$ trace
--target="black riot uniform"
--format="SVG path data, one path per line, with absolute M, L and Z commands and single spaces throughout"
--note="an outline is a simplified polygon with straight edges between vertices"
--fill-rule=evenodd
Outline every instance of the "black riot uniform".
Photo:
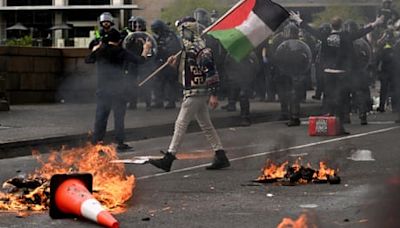
M 371 60 L 372 48 L 369 44 L 364 38 L 361 38 L 353 41 L 352 56 L 352 61 L 351 72 L 349 75 L 349 90 L 350 96 L 347 97 L 348 101 L 347 103 L 353 105 L 347 105 L 348 109 L 346 112 L 351 112 L 351 106 L 358 111 L 362 126 L 367 124 L 367 114 L 371 109 L 372 106 L 371 101 L 371 96 L 369 87 L 370 83 L 370 79 L 367 70 L 367 68 Z M 350 33 L 350 34 L 355 33 L 360 29 L 357 23 L 351 20 L 347 20 L 344 24 L 344 30 Z
M 134 63 L 129 64 L 125 70 L 127 74 L 129 74 L 131 89 L 129 93 L 129 100 L 128 98 L 129 105 L 129 109 L 136 109 L 139 98 L 143 100 L 146 106 L 146 110 L 149 111 L 151 110 L 151 97 L 152 83 L 150 82 L 141 87 L 138 86 L 138 83 L 151 73 L 151 72 L 155 67 L 154 62 L 150 61 L 146 61 L 145 63 L 139 66 Z M 139 32 L 147 32 L 145 19 L 139 16 L 134 16 L 129 19 L 129 28 L 132 33 Z M 135 36 L 131 36 L 135 39 L 124 40 L 126 48 L 136 54 L 140 54 L 142 51 L 143 42 L 145 38 L 139 38 Z M 128 39 L 131 33 L 130 32 L 127 36 Z
M 233 109 L 236 110 L 236 102 L 239 101 L 240 107 L 241 126 L 247 126 L 251 125 L 250 116 L 250 98 L 252 94 L 253 90 L 253 83 L 260 68 L 260 64 L 256 55 L 255 52 L 251 52 L 248 56 L 239 62 L 233 59 L 230 55 L 226 55 L 224 63 L 224 71 L 228 85 L 228 111 Z
M 318 100 L 319 100 L 323 97 L 324 89 L 324 79 L 323 75 L 324 65 L 323 60 L 325 59 L 323 55 L 324 53 L 321 52 L 321 41 L 319 41 L 316 48 L 317 50 L 315 58 L 315 67 L 316 73 L 315 71 L 316 81 L 316 88 L 315 95 L 311 98 Z M 318 30 L 321 34 L 321 36 L 326 36 L 331 33 L 331 27 L 329 23 L 324 23 L 322 24 L 321 24 Z
M 332 30 L 330 34 L 322 34 L 315 29 L 312 28 L 305 23 L 301 23 L 300 25 L 321 41 L 321 51 L 324 58 L 324 63 L 325 93 L 326 105 L 328 113 L 337 116 L 341 125 L 341 131 L 343 134 L 347 134 L 344 129 L 343 125 L 348 108 L 346 105 L 348 101 L 349 91 L 348 84 L 349 86 L 349 75 L 352 71 L 353 57 L 353 41 L 354 41 L 364 36 L 374 29 L 372 25 L 367 26 L 352 33 L 341 30 L 342 23 L 340 18 L 334 19 L 335 26 L 332 26 Z
M 165 107 L 167 109 L 175 108 L 175 103 L 177 99 L 177 93 L 179 92 L 178 73 L 174 68 L 167 67 L 160 72 L 158 77 L 154 79 L 154 95 L 155 99 L 153 107 L 160 108 L 164 107 L 164 100 L 167 100 L 167 103 Z M 165 63 L 168 57 L 175 54 L 181 50 L 181 44 L 177 36 L 163 21 L 159 20 L 155 20 L 151 25 L 151 29 L 154 35 L 158 49 L 156 57 L 155 55 L 156 66 L 160 66 Z
M 312 58 L 312 54 L 310 48 L 306 43 L 299 40 L 299 29 L 297 25 L 291 22 L 284 27 L 284 28 L 282 33 L 274 40 L 272 61 L 275 67 L 275 78 L 279 99 L 281 106 L 281 119 L 289 118 L 288 126 L 296 126 L 300 125 L 300 121 L 299 117 L 300 113 L 300 104 L 304 90 L 305 81 L 306 75 L 310 68 Z
M 394 35 L 392 31 L 389 30 L 385 32 L 382 38 L 379 42 L 380 43 L 380 47 L 377 58 L 378 62 L 378 75 L 380 82 L 380 102 L 377 111 L 381 112 L 385 112 L 385 106 L 388 101 L 388 99 L 390 96 L 392 101 L 396 102 L 396 98 L 393 94 L 395 90 L 395 80 L 398 75 L 397 74 L 398 63 L 396 60 L 397 55 L 394 47 L 396 41 Z
M 392 7 L 392 0 L 382 0 L 382 6 L 377 12 L 377 17 L 384 15 L 384 21 L 382 25 L 383 27 L 387 27 L 388 25 L 393 24 L 399 19 L 399 15 L 397 11 Z

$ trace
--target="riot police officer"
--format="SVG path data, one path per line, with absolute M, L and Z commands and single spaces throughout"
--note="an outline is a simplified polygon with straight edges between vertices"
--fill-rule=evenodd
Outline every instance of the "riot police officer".
M 171 68 L 165 68 L 158 74 L 161 74 L 154 81 L 154 97 L 155 99 L 153 107 L 160 108 L 164 107 L 164 100 L 167 100 L 167 104 L 165 106 L 166 109 L 171 109 L 176 107 L 175 103 L 177 99 L 177 94 L 179 91 L 178 77 L 178 73 L 175 69 Z M 157 19 L 151 25 L 151 29 L 154 35 L 157 45 L 158 49 L 157 54 L 155 57 L 156 65 L 159 66 L 165 63 L 169 56 L 176 54 L 181 49 L 181 45 L 179 40 L 175 33 L 162 21 Z
M 393 24 L 399 19 L 399 15 L 397 11 L 392 7 L 392 0 L 382 0 L 382 6 L 379 10 L 378 8 L 377 17 L 384 16 L 384 20 L 382 24 L 385 28 L 389 25 Z
M 240 116 L 241 120 L 239 124 L 242 126 L 251 126 L 250 111 L 250 98 L 252 94 L 253 90 L 252 86 L 258 72 L 259 72 L 260 66 L 257 56 L 255 52 L 251 52 L 248 56 L 239 62 L 235 60 L 229 55 L 225 55 L 224 67 L 224 71 L 228 85 L 228 107 L 227 105 L 228 112 L 233 107 L 236 111 L 236 102 L 239 101 L 240 107 Z
M 361 38 L 353 41 L 353 48 L 348 51 L 353 51 L 351 60 L 352 60 L 351 72 L 349 75 L 348 85 L 349 85 L 348 92 L 351 96 L 347 97 L 348 101 L 346 102 L 347 110 L 346 112 L 351 112 L 351 104 L 353 104 L 357 110 L 359 115 L 361 125 L 367 125 L 367 114 L 371 109 L 371 97 L 369 87 L 370 82 L 368 73 L 367 68 L 371 60 L 372 48 L 366 40 Z M 344 24 L 344 30 L 351 34 L 355 33 L 359 30 L 359 26 L 355 21 L 351 20 L 347 20 Z
M 394 102 L 395 101 L 393 93 L 396 89 L 395 88 L 395 80 L 397 76 L 397 67 L 398 69 L 396 58 L 397 57 L 394 48 L 396 41 L 392 30 L 388 29 L 382 36 L 378 41 L 379 50 L 377 58 L 378 62 L 378 77 L 380 81 L 380 97 L 379 102 L 380 100 L 379 106 L 377 109 L 378 112 L 385 112 L 385 106 L 390 96 Z
M 280 38 L 277 39 L 274 49 L 273 62 L 276 67 L 276 82 L 281 109 L 282 116 L 288 116 L 290 120 L 286 123 L 289 127 L 294 126 L 300 126 L 300 121 L 299 117 L 300 113 L 300 103 L 304 89 L 306 74 L 310 69 L 312 58 L 312 54 L 308 45 L 299 39 L 299 27 L 293 22 L 289 22 L 283 29 Z
M 138 81 L 140 81 L 150 73 L 154 68 L 154 63 L 151 61 L 146 61 L 145 63 L 139 66 L 135 65 L 135 63 L 131 63 L 129 67 L 128 71 L 131 76 L 131 80 L 130 82 L 132 89 L 129 95 L 130 96 L 129 103 L 129 109 L 136 109 L 137 107 L 138 99 L 141 98 L 144 100 L 146 106 L 146 110 L 149 111 L 151 110 L 151 94 L 152 84 L 148 83 L 143 86 L 139 88 L 138 85 Z M 137 16 L 132 16 L 128 22 L 129 30 L 131 31 L 124 40 L 125 47 L 131 51 L 137 54 L 141 54 L 144 40 L 150 37 L 150 34 L 146 33 L 147 30 L 146 25 L 146 21 L 143 17 Z
M 317 49 L 316 55 L 315 58 L 316 82 L 316 89 L 315 93 L 316 94 L 311 97 L 316 100 L 320 100 L 323 96 L 324 87 L 324 83 L 323 74 L 324 64 L 323 62 L 324 58 L 322 55 L 321 48 L 321 41 L 318 41 L 316 49 Z M 329 23 L 324 23 L 320 25 L 319 29 L 318 29 L 320 33 L 326 35 L 331 33 L 331 27 Z

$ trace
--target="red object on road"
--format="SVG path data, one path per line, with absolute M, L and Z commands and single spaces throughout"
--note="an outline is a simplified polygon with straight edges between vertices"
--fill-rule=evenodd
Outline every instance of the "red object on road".
M 53 218 L 61 218 L 71 216 L 80 216 L 93 221 L 105 227 L 112 228 L 119 228 L 119 223 L 108 211 L 103 208 L 99 201 L 96 200 L 91 193 L 92 191 L 92 180 L 93 178 L 91 174 L 57 174 L 52 176 L 50 186 L 51 190 L 50 203 L 50 216 Z
M 336 136 L 340 134 L 340 125 L 339 120 L 337 117 L 333 116 L 310 116 L 309 119 L 309 126 L 308 131 L 310 136 Z

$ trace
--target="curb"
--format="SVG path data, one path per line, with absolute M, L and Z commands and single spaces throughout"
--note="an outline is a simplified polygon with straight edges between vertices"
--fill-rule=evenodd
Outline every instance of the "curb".
M 22 156 L 28 156 L 32 154 L 32 150 L 37 150 L 41 153 L 47 153 L 60 148 L 64 145 L 68 145 L 70 147 L 80 146 L 88 142 L 90 137 L 87 133 L 83 134 L 80 134 L 43 138 L 31 140 L 26 140 L 0 144 L 0 159 L 11 158 Z M 170 123 L 143 127 L 125 129 L 126 141 L 135 141 L 172 135 L 174 127 L 174 122 Z M 240 116 L 229 116 L 225 117 L 211 118 L 216 129 L 232 127 L 240 127 L 238 124 L 240 120 Z M 269 112 L 260 112 L 251 114 L 251 120 L 253 124 L 267 122 L 277 121 L 281 112 L 277 111 L 271 111 Z M 311 106 L 302 108 L 302 117 L 313 115 L 317 115 L 321 110 L 320 105 L 316 106 Z M 198 132 L 201 130 L 193 120 L 189 125 L 187 133 Z M 106 134 L 105 142 L 111 141 L 113 135 L 113 131 L 111 131 Z

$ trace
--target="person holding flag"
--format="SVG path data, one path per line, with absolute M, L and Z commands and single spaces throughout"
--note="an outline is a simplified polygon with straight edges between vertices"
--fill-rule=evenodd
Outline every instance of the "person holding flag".
M 215 66 L 212 54 L 211 49 L 207 48 L 205 42 L 200 36 L 198 22 L 192 17 L 186 17 L 177 22 L 178 30 L 183 42 L 184 47 L 179 60 L 174 56 L 169 57 L 167 61 L 170 65 L 178 68 L 184 92 L 184 98 L 175 125 L 174 133 L 168 150 L 162 159 L 150 159 L 149 163 L 169 173 L 173 162 L 176 158 L 175 155 L 182 141 L 191 120 L 195 117 L 215 153 L 214 162 L 206 168 L 212 170 L 225 168 L 231 166 L 220 139 L 210 119 L 209 111 L 207 104 L 214 109 L 218 106 L 218 99 L 216 95 L 219 85 L 219 76 Z
M 177 22 L 178 30 L 183 42 L 183 49 L 179 59 L 175 56 L 169 57 L 167 61 L 170 65 L 178 67 L 181 81 L 184 87 L 184 99 L 176 121 L 173 137 L 167 152 L 164 153 L 164 157 L 160 159 L 150 159 L 149 163 L 167 172 L 171 170 L 172 162 L 177 159 L 175 155 L 183 139 L 184 135 L 191 120 L 195 117 L 207 139 L 210 143 L 215 153 L 214 159 L 211 165 L 206 167 L 206 169 L 213 170 L 229 167 L 230 163 L 223 148 L 221 141 L 210 119 L 207 102 L 211 108 L 215 109 L 218 104 L 218 99 L 216 95 L 219 85 L 219 76 L 213 59 L 213 55 L 211 49 L 206 47 L 205 41 L 201 36 L 198 22 L 192 17 L 185 17 Z M 281 6 L 269 0 L 242 0 L 217 21 L 203 32 L 203 34 L 207 33 L 220 41 L 222 45 L 234 59 L 238 62 L 244 58 L 256 47 L 273 34 L 280 24 L 289 17 L 289 13 Z

